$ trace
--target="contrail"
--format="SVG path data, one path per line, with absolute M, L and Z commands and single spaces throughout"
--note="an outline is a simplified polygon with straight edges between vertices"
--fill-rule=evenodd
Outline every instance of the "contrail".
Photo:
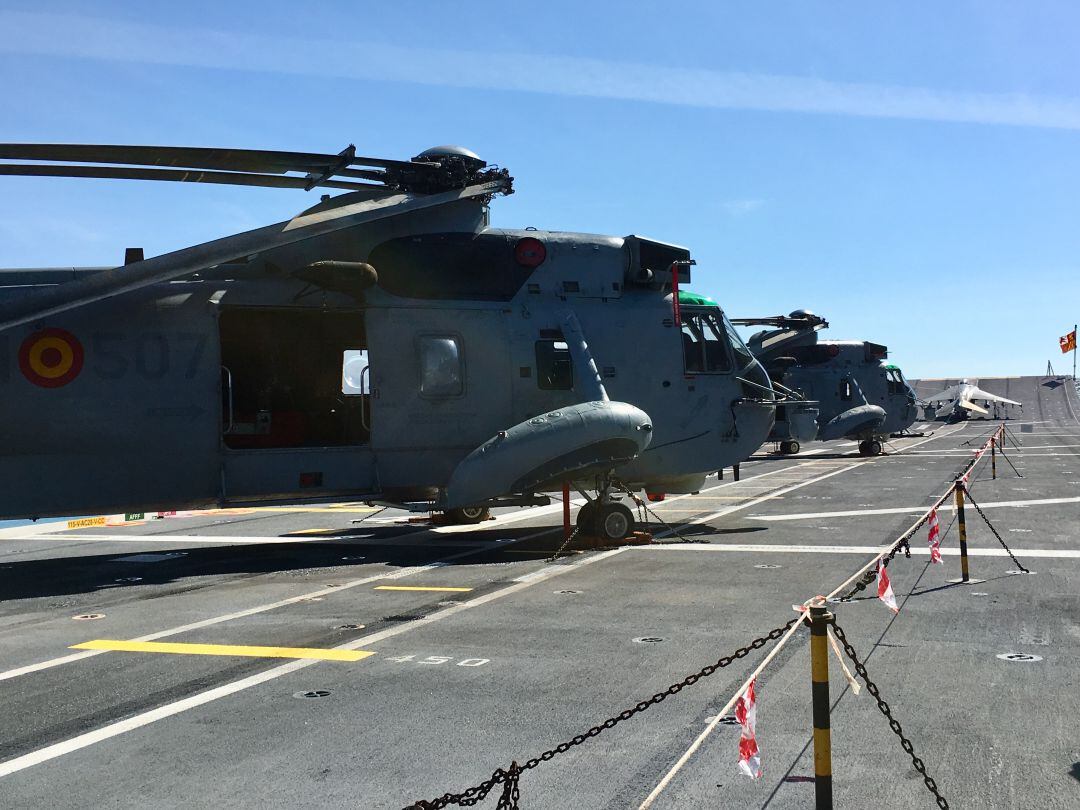
M 1010 93 L 963 93 L 926 88 L 837 81 L 805 77 L 693 69 L 552 55 L 411 48 L 375 43 L 290 38 L 164 26 L 64 14 L 0 11 L 0 52 L 5 53 L 353 79 L 632 101 L 703 108 L 736 109 L 1080 130 L 1080 99 L 1047 97 Z

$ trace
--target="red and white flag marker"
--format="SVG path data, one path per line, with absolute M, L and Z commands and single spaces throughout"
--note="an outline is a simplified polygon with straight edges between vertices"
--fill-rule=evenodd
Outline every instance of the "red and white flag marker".
M 877 569 L 878 591 L 878 598 L 883 602 L 896 614 L 899 610 L 886 569 L 881 560 L 879 560 Z
M 929 524 L 928 541 L 930 552 L 931 563 L 943 563 L 939 549 L 940 545 L 940 528 L 936 508 L 930 514 L 928 524 Z
M 749 683 L 745 692 L 739 697 L 735 707 L 735 715 L 741 727 L 741 732 L 739 744 L 739 769 L 753 779 L 761 778 L 762 772 L 758 746 L 756 740 L 756 703 L 755 688 L 756 678 Z

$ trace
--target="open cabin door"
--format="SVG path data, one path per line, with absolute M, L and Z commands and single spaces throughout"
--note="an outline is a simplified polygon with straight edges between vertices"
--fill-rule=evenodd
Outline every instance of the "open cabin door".
M 240 306 L 223 308 L 219 318 L 221 353 L 221 434 L 223 449 L 222 499 L 231 502 L 363 495 L 375 491 L 374 465 L 371 452 L 369 373 L 365 318 L 363 310 Z

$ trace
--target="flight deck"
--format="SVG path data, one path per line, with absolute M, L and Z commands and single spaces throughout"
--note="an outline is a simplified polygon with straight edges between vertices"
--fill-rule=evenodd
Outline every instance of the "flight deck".
M 819 442 L 791 457 L 765 446 L 734 475 L 711 476 L 700 492 L 649 503 L 649 544 L 602 547 L 580 541 L 564 544 L 561 504 L 499 511 L 478 526 L 435 526 L 402 511 L 355 503 L 215 510 L 165 516 L 31 525 L 0 529 L 0 806 L 14 808 L 251 807 L 398 808 L 463 790 L 589 730 L 797 617 L 792 606 L 829 594 L 908 528 L 947 488 L 998 423 L 978 419 L 951 424 L 918 421 L 913 436 L 890 439 L 884 456 L 861 457 L 854 441 Z M 900 610 L 894 615 L 869 588 L 829 607 L 950 807 L 1070 807 L 1080 806 L 1080 675 L 1080 401 L 1071 378 L 1025 377 L 978 380 L 981 388 L 1024 402 L 993 477 L 985 459 L 974 469 L 969 492 L 1028 575 L 1024 575 L 970 504 L 967 517 L 972 583 L 960 584 L 955 512 L 947 501 L 940 509 L 943 565 L 932 565 L 923 527 L 887 568 Z M 801 626 L 756 679 L 757 729 L 764 777 L 751 781 L 737 769 L 739 733 L 730 705 L 772 642 L 523 774 L 521 804 L 530 808 L 808 807 L 814 796 L 809 630 Z M 837 807 L 935 807 L 934 799 L 867 690 L 855 696 L 832 657 L 832 770 Z M 920 397 L 957 382 L 915 382 Z M 481 806 L 496 806 L 499 786 Z

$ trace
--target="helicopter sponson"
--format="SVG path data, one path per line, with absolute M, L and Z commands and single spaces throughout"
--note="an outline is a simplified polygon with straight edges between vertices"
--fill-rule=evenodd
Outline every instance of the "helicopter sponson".
M 450 508 L 483 502 L 508 492 L 549 491 L 568 478 L 580 479 L 599 474 L 632 460 L 645 450 L 652 437 L 652 421 L 645 412 L 631 404 L 620 402 L 593 401 L 547 412 L 499 433 L 475 450 L 457 465 L 446 487 L 445 507 Z

